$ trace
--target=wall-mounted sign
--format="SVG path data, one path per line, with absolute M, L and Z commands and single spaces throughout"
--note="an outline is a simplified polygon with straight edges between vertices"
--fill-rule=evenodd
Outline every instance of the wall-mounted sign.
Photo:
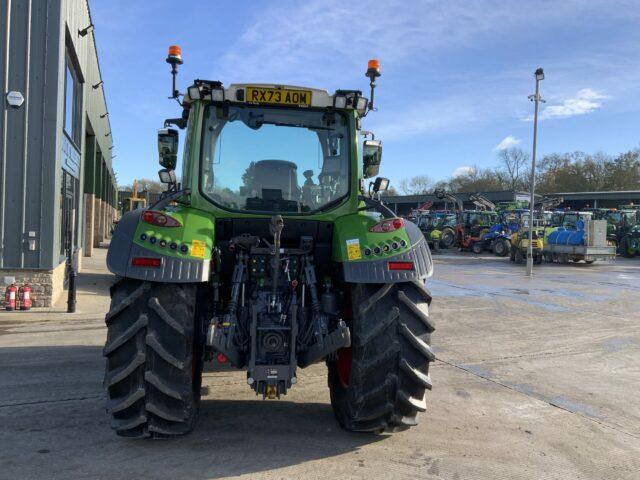
M 7 93 L 6 98 L 8 104 L 13 108 L 17 108 L 21 107 L 24 102 L 24 98 L 21 92 L 17 91 L 11 91 Z

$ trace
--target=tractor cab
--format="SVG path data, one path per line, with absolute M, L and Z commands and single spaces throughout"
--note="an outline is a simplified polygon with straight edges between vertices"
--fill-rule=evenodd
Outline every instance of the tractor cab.
M 198 103 L 196 108 L 201 114 L 203 132 L 200 159 L 201 176 L 199 185 L 194 185 L 202 195 L 203 199 L 221 210 L 248 213 L 262 212 L 290 214 L 308 214 L 317 213 L 346 199 L 352 187 L 350 173 L 353 153 L 349 147 L 351 122 L 355 120 L 353 113 L 343 110 L 303 108 L 286 105 L 257 105 L 245 102 L 229 102 L 223 106 L 214 102 Z M 310 102 L 314 92 L 310 91 L 305 95 L 302 89 L 296 97 L 286 89 L 265 86 L 259 90 L 294 98 L 301 102 Z M 250 99 L 257 89 L 245 87 Z M 240 86 L 231 86 L 230 90 L 238 93 Z M 330 96 L 325 92 L 317 92 L 320 98 Z
M 488 229 L 498 221 L 498 214 L 495 212 L 485 211 L 471 210 L 469 211 L 464 211 L 461 215 L 461 219 L 460 223 L 463 228 L 468 231 L 471 236 L 477 236 L 483 230 Z
M 552 216 L 552 226 L 557 227 L 563 227 L 567 229 L 575 230 L 580 222 L 583 223 L 593 218 L 593 212 L 589 211 L 576 211 L 567 210 L 563 211 L 556 211 Z

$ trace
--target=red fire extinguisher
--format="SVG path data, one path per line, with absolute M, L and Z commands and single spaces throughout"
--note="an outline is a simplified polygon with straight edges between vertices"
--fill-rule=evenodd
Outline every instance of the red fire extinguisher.
M 28 283 L 19 288 L 19 294 L 18 296 L 20 304 L 20 310 L 30 310 L 32 303 L 31 294 L 32 290 Z
M 6 288 L 5 295 L 5 309 L 10 311 L 16 309 L 16 300 L 17 288 L 14 283 Z

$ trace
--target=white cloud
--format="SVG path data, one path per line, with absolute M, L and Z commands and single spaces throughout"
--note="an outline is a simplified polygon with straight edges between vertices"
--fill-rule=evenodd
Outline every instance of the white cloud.
M 578 91 L 575 96 L 565 99 L 558 104 L 545 107 L 540 113 L 538 118 L 541 120 L 556 118 L 565 118 L 587 114 L 603 107 L 602 100 L 610 98 L 608 95 L 590 88 L 585 88 Z M 529 121 L 533 119 L 533 116 L 529 116 L 525 120 Z
M 359 88 L 369 94 L 363 74 L 366 59 L 376 57 L 381 60 L 383 74 L 376 97 L 378 106 L 384 114 L 369 116 L 366 125 L 387 140 L 398 140 L 425 134 L 458 133 L 499 118 L 524 118 L 533 66 L 512 65 L 509 69 L 497 69 L 474 76 L 463 76 L 455 69 L 435 75 L 428 74 L 416 78 L 418 72 L 429 68 L 429 59 L 471 46 L 475 48 L 484 41 L 518 33 L 524 25 L 543 24 L 548 28 L 560 25 L 589 23 L 604 12 L 610 15 L 622 15 L 605 0 L 592 0 L 587 8 L 580 0 L 537 0 L 535 8 L 523 9 L 518 3 L 506 4 L 500 0 L 486 0 L 482 2 L 425 0 L 418 2 L 355 0 L 346 3 L 341 0 L 310 0 L 298 3 L 291 0 L 283 0 L 259 11 L 259 15 L 247 17 L 247 26 L 215 64 L 212 78 L 220 78 L 226 83 L 259 81 L 322 87 L 330 91 L 337 88 Z M 595 90 L 586 89 L 581 96 L 544 109 L 541 118 L 547 118 L 574 115 L 601 107 L 601 100 Z M 563 58 L 545 64 L 550 79 L 555 71 L 554 90 L 562 91 L 562 85 L 574 85 L 583 72 L 566 68 L 577 60 L 574 53 L 570 60 Z M 595 84 L 603 84 L 609 91 L 612 85 L 599 80 L 608 77 L 612 68 L 606 67 L 597 79 L 594 69 L 589 69 Z M 590 50 L 588 58 L 593 59 L 596 53 Z M 362 10 L 369 12 L 365 19 L 361 15 Z M 562 72 L 571 72 L 561 80 Z M 606 58 L 610 60 L 610 52 L 606 49 Z
M 581 5 L 581 0 L 537 0 L 537 8 L 522 8 L 519 3 L 507 4 L 501 0 L 486 0 L 482 2 L 426 0 L 420 2 L 355 0 L 348 2 L 340 0 L 308 0 L 300 3 L 284 0 L 265 8 L 256 9 L 256 16 L 246 18 L 249 26 L 239 33 L 236 41 L 220 59 L 214 73 L 214 78 L 224 78 L 226 84 L 230 81 L 268 81 L 282 83 L 299 82 L 334 87 L 337 82 L 349 81 L 349 76 L 360 79 L 367 59 L 374 56 L 381 58 L 383 73 L 407 60 L 414 69 L 417 61 L 423 54 L 453 47 L 477 46 L 477 42 L 536 23 L 565 25 L 568 20 L 576 21 L 581 18 L 590 18 L 601 9 L 613 10 L 605 0 L 592 0 L 589 9 Z M 406 65 L 401 69 L 406 72 Z
M 468 166 L 462 166 L 455 169 L 452 175 L 454 178 L 472 173 L 475 170 L 474 167 Z
M 494 150 L 499 151 L 506 150 L 520 144 L 521 140 L 516 138 L 511 135 L 509 135 L 503 139 L 494 149 Z

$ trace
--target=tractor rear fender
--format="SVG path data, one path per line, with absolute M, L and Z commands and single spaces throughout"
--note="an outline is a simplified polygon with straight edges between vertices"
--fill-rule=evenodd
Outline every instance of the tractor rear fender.
M 172 206 L 160 212 L 168 217 L 176 220 L 181 225 L 174 227 L 163 227 L 144 222 L 142 218 L 143 209 L 125 213 L 117 225 L 110 243 L 107 258 L 107 266 L 112 273 L 122 277 L 159 282 L 190 283 L 207 281 L 209 277 L 211 254 L 214 238 L 214 220 L 206 213 L 189 207 Z
M 339 265 L 343 281 L 355 283 L 397 283 L 415 280 L 423 281 L 433 274 L 433 262 L 427 241 L 422 232 L 414 223 L 405 220 L 404 227 L 391 232 L 372 233 L 369 229 L 382 220 L 369 214 L 360 213 L 347 215 L 336 220 L 333 239 L 333 260 Z

